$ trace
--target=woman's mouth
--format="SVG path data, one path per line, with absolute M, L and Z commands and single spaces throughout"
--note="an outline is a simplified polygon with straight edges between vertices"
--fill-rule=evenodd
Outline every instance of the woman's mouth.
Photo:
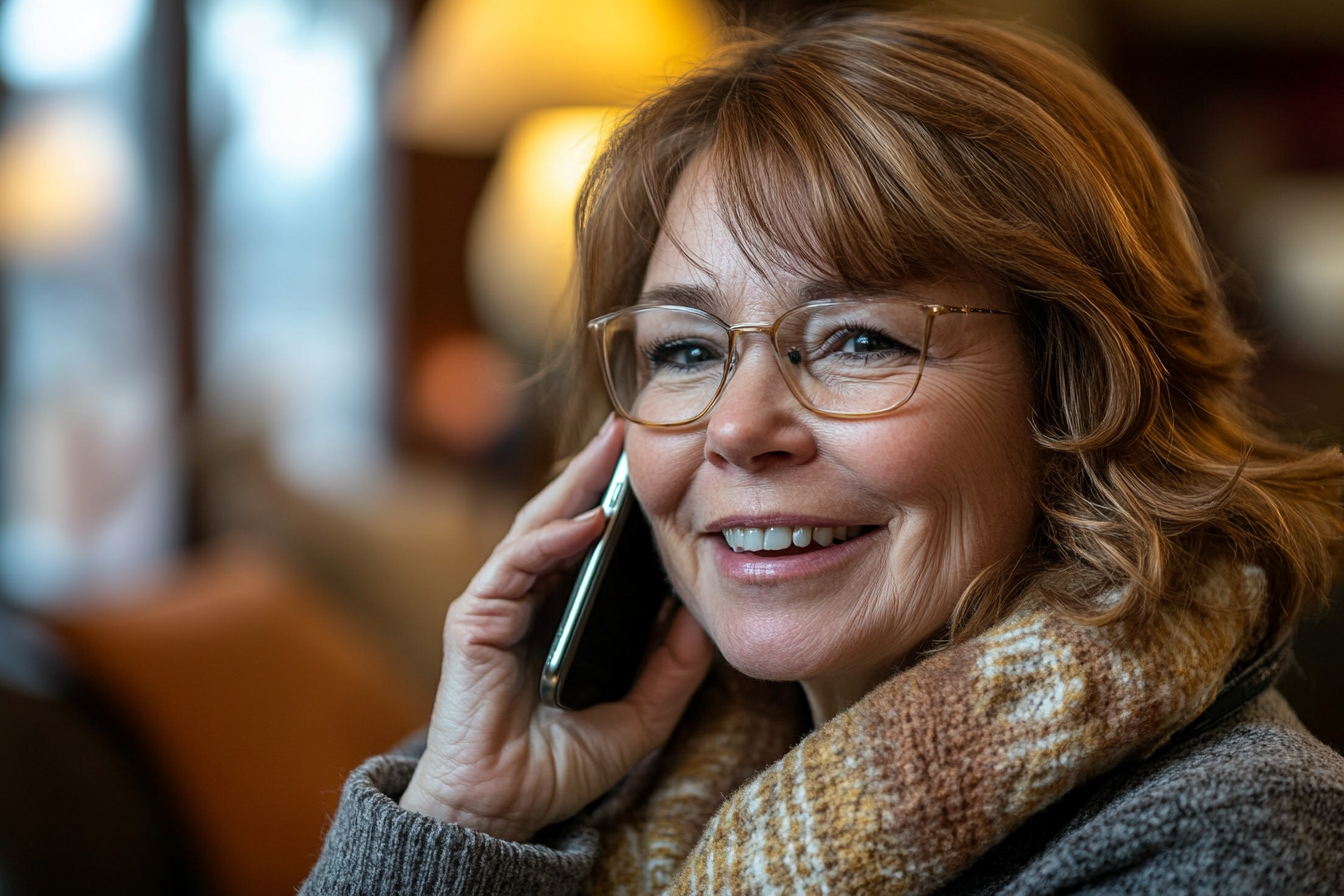
M 877 527 L 856 525 L 835 527 L 786 526 L 754 527 L 731 527 L 723 530 L 722 534 L 730 549 L 736 552 L 770 553 L 782 556 L 819 550 L 861 535 Z

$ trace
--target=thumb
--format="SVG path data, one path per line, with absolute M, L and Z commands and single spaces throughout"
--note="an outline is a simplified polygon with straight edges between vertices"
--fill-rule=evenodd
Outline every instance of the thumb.
M 693 616 L 684 607 L 679 607 L 663 641 L 650 657 L 643 672 L 630 693 L 623 702 L 634 711 L 650 740 L 648 750 L 662 742 L 670 735 L 691 697 L 708 672 L 713 654 L 713 644 Z
M 564 794 L 554 818 L 567 817 L 610 787 L 638 761 L 667 740 L 709 668 L 713 652 L 711 641 L 688 611 L 679 607 L 665 638 L 655 650 L 631 693 L 621 701 L 599 704 L 577 712 L 560 712 L 557 722 L 569 732 L 572 746 L 588 756 L 588 763 L 572 766 L 574 780 L 588 778 L 580 789 Z

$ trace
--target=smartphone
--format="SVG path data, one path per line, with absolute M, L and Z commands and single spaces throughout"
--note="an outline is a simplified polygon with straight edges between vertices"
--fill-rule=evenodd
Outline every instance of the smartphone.
M 607 517 L 606 529 L 584 558 L 543 667 L 540 684 L 542 702 L 563 709 L 575 710 L 623 698 L 630 690 L 640 670 L 664 602 L 670 591 L 647 521 L 630 487 L 627 457 L 622 453 L 601 504 Z

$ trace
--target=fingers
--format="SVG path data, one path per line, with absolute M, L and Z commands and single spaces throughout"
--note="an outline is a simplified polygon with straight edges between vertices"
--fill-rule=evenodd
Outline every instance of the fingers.
M 623 422 L 610 416 L 597 435 L 573 460 L 562 474 L 522 509 L 509 533 L 469 584 L 458 614 L 460 622 L 484 618 L 491 620 L 487 642 L 502 647 L 501 638 L 512 644 L 526 632 L 516 630 L 518 622 L 526 623 L 526 610 L 520 617 L 518 608 L 501 611 L 477 602 L 499 599 L 512 602 L 528 596 L 538 577 L 554 571 L 579 553 L 599 536 L 606 522 L 597 504 L 615 465 L 623 439 Z
M 545 810 L 545 824 L 571 816 L 627 773 L 641 758 L 666 741 L 709 668 L 712 656 L 711 642 L 689 612 L 679 609 L 662 644 L 655 650 L 631 693 L 621 701 L 600 704 L 578 712 L 542 708 L 541 715 L 546 721 L 545 740 L 558 773 L 554 795 Z
M 511 650 L 526 637 L 536 596 L 534 586 L 539 578 L 559 568 L 586 548 L 603 530 L 605 519 L 600 508 L 594 508 L 572 520 L 555 520 L 534 531 L 506 539 L 471 581 L 465 594 L 450 606 L 446 633 L 457 631 L 463 646 L 472 645 Z
M 484 597 L 519 598 L 531 588 L 537 577 L 553 571 L 584 550 L 603 531 L 605 520 L 601 508 L 595 506 L 573 519 L 553 520 L 532 531 L 506 538 L 469 584 L 468 593 Z
M 573 516 L 597 504 L 605 490 L 620 453 L 624 435 L 624 421 L 613 415 L 607 420 L 594 438 L 571 460 L 562 473 L 528 503 L 518 514 L 513 531 L 521 532 L 557 518 Z

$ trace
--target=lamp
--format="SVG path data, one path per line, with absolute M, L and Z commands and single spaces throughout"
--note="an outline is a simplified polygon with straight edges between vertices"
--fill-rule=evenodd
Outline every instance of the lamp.
M 570 292 L 574 240 L 573 213 L 580 185 L 601 144 L 622 110 L 609 107 L 573 107 L 541 110 L 528 115 L 514 127 L 487 182 L 468 233 L 467 270 L 475 306 L 486 328 L 523 357 L 538 358 L 553 327 L 558 323 Z
M 573 252 L 573 211 L 579 187 L 606 130 L 619 113 L 685 70 L 708 52 L 718 21 L 706 0 L 430 0 L 394 85 L 390 103 L 391 127 L 398 137 L 419 147 L 464 155 L 500 154 L 476 209 L 468 236 L 467 273 L 473 302 L 484 328 L 527 362 L 536 362 L 569 297 Z
M 545 106 L 598 105 L 630 105 L 684 71 L 708 50 L 717 19 L 703 0 L 439 0 L 432 0 L 414 37 L 391 97 L 392 127 L 399 136 L 413 144 L 463 155 L 489 155 L 498 147 L 509 127 L 525 112 Z

